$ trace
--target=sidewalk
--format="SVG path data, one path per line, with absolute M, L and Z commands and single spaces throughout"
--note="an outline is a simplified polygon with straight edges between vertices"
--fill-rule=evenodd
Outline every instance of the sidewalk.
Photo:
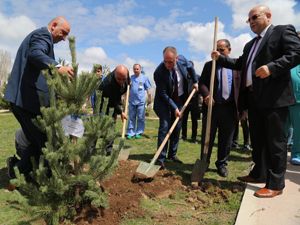
M 289 163 L 288 164 L 285 183 L 286 186 L 283 192 L 283 194 L 270 199 L 266 198 L 258 198 L 253 195 L 255 191 L 259 188 L 264 187 L 264 184 L 248 184 L 246 188 L 238 214 L 235 225 L 300 225 L 300 166 L 294 166 Z

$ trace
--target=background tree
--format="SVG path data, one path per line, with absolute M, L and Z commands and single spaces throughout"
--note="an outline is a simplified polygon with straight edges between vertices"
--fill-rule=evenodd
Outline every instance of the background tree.
M 6 51 L 0 49 L 0 87 L 4 85 L 7 81 L 9 74 L 9 72 L 8 72 L 11 66 L 11 59 L 10 54 Z

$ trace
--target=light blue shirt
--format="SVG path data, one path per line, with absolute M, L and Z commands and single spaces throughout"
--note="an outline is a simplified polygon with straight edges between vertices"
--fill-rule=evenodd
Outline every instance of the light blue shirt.
M 146 91 L 151 88 L 151 84 L 148 78 L 148 77 L 143 74 L 138 75 L 140 76 L 132 75 L 131 78 L 131 85 L 129 99 L 129 103 L 135 105 L 145 104 L 146 98 Z

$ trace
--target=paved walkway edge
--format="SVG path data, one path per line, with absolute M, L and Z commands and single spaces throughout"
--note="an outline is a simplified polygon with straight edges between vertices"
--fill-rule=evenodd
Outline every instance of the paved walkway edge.
M 283 192 L 283 194 L 270 199 L 266 198 L 258 198 L 253 195 L 255 191 L 259 188 L 264 187 L 264 184 L 247 184 L 247 185 L 237 217 L 235 225 L 300 225 L 300 166 L 295 166 L 288 163 L 287 170 L 285 178 L 285 184 L 286 186 Z

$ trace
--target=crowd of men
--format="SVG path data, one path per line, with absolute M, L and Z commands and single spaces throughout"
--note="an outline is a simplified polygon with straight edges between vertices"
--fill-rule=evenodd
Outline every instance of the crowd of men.
M 300 39 L 292 25 L 272 26 L 272 12 L 267 6 L 257 5 L 249 11 L 247 23 L 252 31 L 256 36 L 246 44 L 240 57 L 230 59 L 231 45 L 228 39 L 221 39 L 217 41 L 217 49 L 211 53 L 212 59 L 216 61 L 214 92 L 210 93 L 210 79 L 212 67 L 212 61 L 206 63 L 200 76 L 196 74 L 193 63 L 178 53 L 176 48 L 172 46 L 165 47 L 162 52 L 163 60 L 157 67 L 153 75 L 156 88 L 155 92 L 153 109 L 159 119 L 157 146 L 160 146 L 176 118 L 180 119 L 156 162 L 164 169 L 166 159 L 178 163 L 183 163 L 177 156 L 180 134 L 182 128 L 182 139 L 187 139 L 187 129 L 186 122 L 190 110 L 192 114 L 192 141 L 196 142 L 197 130 L 201 101 L 200 95 L 203 99 L 202 109 L 201 158 L 203 153 L 208 104 L 211 98 L 213 103 L 212 110 L 210 138 L 207 162 L 209 163 L 215 137 L 218 129 L 217 161 L 215 163 L 219 175 L 224 177 L 228 176 L 227 162 L 234 139 L 235 130 L 238 131 L 238 121 L 241 121 L 244 132 L 244 149 L 250 149 L 249 132 L 250 136 L 254 166 L 248 175 L 237 178 L 243 182 L 265 183 L 265 187 L 255 191 L 255 197 L 273 197 L 281 194 L 285 186 L 284 178 L 286 170 L 287 156 L 287 141 L 286 128 L 290 113 L 291 121 L 295 134 L 292 152 L 292 159 L 295 164 L 300 164 L 300 147 L 298 135 L 300 94 L 298 89 L 300 73 Z M 59 16 L 55 18 L 45 27 L 35 30 L 26 37 L 19 48 L 5 94 L 5 98 L 11 105 L 12 112 L 21 125 L 24 135 L 29 143 L 20 160 L 8 158 L 9 177 L 15 177 L 11 169 L 15 166 L 28 177 L 32 168 L 30 159 L 33 158 L 38 161 L 46 141 L 46 136 L 34 124 L 32 120 L 41 114 L 40 106 L 49 106 L 49 96 L 45 79 L 41 74 L 41 70 L 48 68 L 50 64 L 55 64 L 60 74 L 67 74 L 71 79 L 74 71 L 71 67 L 59 65 L 54 58 L 53 44 L 65 39 L 70 31 L 70 25 L 64 17 Z M 134 63 L 133 68 L 134 74 L 130 77 L 128 67 L 119 64 L 106 78 L 101 76 L 101 67 L 98 76 L 102 81 L 99 88 L 103 93 L 103 97 L 108 99 L 107 109 L 100 109 L 107 114 L 113 108 L 113 117 L 121 116 L 122 121 L 127 118 L 122 109 L 122 96 L 130 85 L 129 109 L 127 139 L 140 139 L 145 131 L 145 106 L 153 101 L 150 91 L 152 86 L 147 76 L 142 73 L 142 66 Z M 181 110 L 187 98 L 194 88 L 197 92 L 184 115 Z M 112 142 L 107 148 L 108 155 L 112 149 Z

